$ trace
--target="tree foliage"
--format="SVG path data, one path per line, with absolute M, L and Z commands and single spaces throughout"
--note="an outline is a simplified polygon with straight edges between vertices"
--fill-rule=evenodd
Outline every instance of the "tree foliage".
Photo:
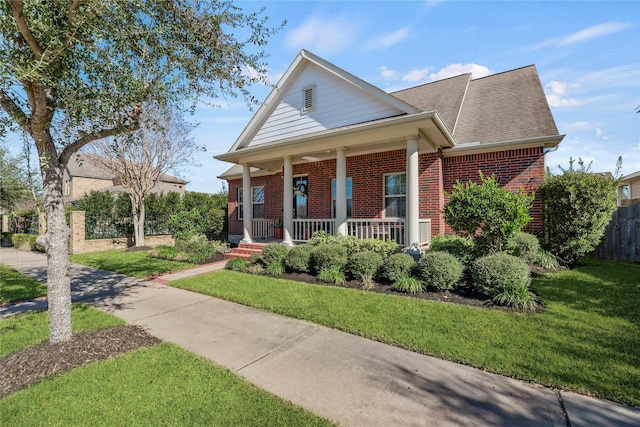
M 63 198 L 63 171 L 72 155 L 89 142 L 139 129 L 140 108 L 147 103 L 180 106 L 188 100 L 193 108 L 200 101 L 213 102 L 223 96 L 243 96 L 248 103 L 254 102 L 248 87 L 255 82 L 266 82 L 265 53 L 261 49 L 276 29 L 269 28 L 261 14 L 245 14 L 229 1 L 184 0 L 178 1 L 152 0 L 14 0 L 0 2 L 0 121 L 3 135 L 9 127 L 22 130 L 31 138 L 37 150 L 44 189 L 44 204 L 47 217 L 47 233 L 38 238 L 48 254 L 49 315 L 52 343 L 71 339 L 71 300 L 68 270 L 68 228 L 65 221 Z
M 586 165 L 579 159 L 577 168 L 572 158 L 569 169 L 563 169 L 560 175 L 547 175 L 539 189 L 544 201 L 544 236 L 541 243 L 544 248 L 560 258 L 565 264 L 572 265 L 576 263 L 580 257 L 592 251 L 600 242 L 617 206 L 616 190 L 619 182 L 617 179 L 590 173 L 590 165 Z
M 4 142 L 0 143 L 0 208 L 8 211 L 13 209 L 20 203 L 31 198 L 31 191 L 28 179 L 23 165 L 18 156 L 12 155 L 8 150 Z
M 484 177 L 480 171 L 480 184 L 469 182 L 465 184 L 458 182 L 454 185 L 449 199 L 444 208 L 445 220 L 456 233 L 471 237 L 475 240 L 475 246 L 487 252 L 499 251 L 531 220 L 529 209 L 534 197 L 525 193 L 522 189 L 514 192 L 499 187 L 494 177 Z

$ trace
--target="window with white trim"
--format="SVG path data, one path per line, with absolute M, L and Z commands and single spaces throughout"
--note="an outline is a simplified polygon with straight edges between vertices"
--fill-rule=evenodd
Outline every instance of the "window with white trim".
M 301 112 L 304 114 L 315 110 L 316 106 L 316 84 L 312 85 L 306 86 L 302 88 L 302 107 Z
M 346 178 L 346 190 L 347 218 L 352 218 L 352 178 Z M 331 183 L 332 199 L 332 218 L 335 218 L 336 214 L 336 179 L 332 179 Z
M 252 197 L 252 218 L 264 218 L 264 209 L 265 199 L 264 186 L 258 186 L 254 187 L 251 187 Z M 243 196 L 243 189 L 241 186 L 238 190 L 238 218 L 239 220 L 243 219 L 243 211 L 244 207 Z
M 384 174 L 383 190 L 384 196 L 384 218 L 406 218 L 406 174 L 404 173 Z

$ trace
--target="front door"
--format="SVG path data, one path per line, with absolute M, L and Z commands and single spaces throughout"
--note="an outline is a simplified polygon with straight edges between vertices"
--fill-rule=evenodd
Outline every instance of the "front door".
M 304 219 L 308 218 L 308 176 L 302 176 L 300 177 L 293 177 L 293 188 L 294 192 L 293 199 L 293 219 Z

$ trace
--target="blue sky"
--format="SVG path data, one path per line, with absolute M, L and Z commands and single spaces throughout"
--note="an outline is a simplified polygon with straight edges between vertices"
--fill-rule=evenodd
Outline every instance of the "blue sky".
M 477 77 L 535 64 L 537 68 L 559 131 L 567 135 L 557 151 L 547 154 L 547 166 L 558 172 L 557 165 L 568 166 L 570 157 L 593 161 L 592 171 L 614 171 L 618 155 L 623 157 L 622 173 L 626 175 L 640 170 L 640 114 L 635 112 L 640 103 L 640 1 L 385 1 L 236 1 L 247 12 L 266 6 L 265 14 L 274 26 L 286 18 L 287 26 L 271 39 L 266 47 L 270 80 L 275 84 L 301 49 L 305 49 L 386 91 L 398 90 L 470 71 Z M 226 98 L 218 108 L 204 107 L 197 110 L 193 120 L 200 123 L 193 136 L 208 149 L 195 160 L 202 165 L 186 171 L 181 175 L 190 182 L 188 188 L 194 191 L 217 192 L 223 183 L 215 177 L 232 165 L 212 159 L 230 148 L 254 114 L 240 99 Z M 265 86 L 255 86 L 252 92 L 263 101 L 271 90 Z

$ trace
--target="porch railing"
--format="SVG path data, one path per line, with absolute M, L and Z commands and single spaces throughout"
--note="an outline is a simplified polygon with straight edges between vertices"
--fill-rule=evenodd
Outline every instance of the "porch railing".
M 258 238 L 264 238 L 273 237 L 275 233 L 274 232 L 274 227 L 275 219 L 252 219 L 252 233 L 253 237 Z
M 322 230 L 330 234 L 336 234 L 335 219 L 292 219 L 292 232 L 291 239 L 294 241 L 306 241 L 310 239 L 314 232 Z
M 405 246 L 405 224 L 403 219 L 347 219 L 347 234 L 361 239 L 370 238 L 395 241 L 399 246 Z

